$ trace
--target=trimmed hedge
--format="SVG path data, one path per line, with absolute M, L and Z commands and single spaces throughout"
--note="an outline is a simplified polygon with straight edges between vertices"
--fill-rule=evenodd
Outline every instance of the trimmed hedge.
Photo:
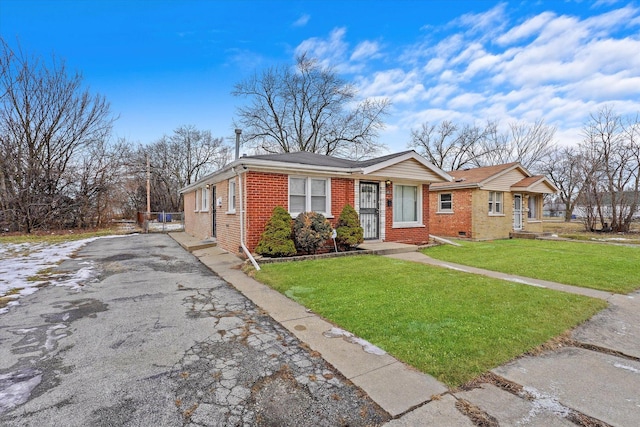
M 336 230 L 337 234 L 336 241 L 344 250 L 348 250 L 354 247 L 356 247 L 364 241 L 363 234 L 364 236 L 364 231 L 360 224 L 360 222 L 358 214 L 352 206 L 347 204 L 343 208 L 338 221 Z
M 292 220 L 290 214 L 282 207 L 276 206 L 273 211 L 272 215 L 266 224 L 264 232 L 262 233 L 258 244 L 255 250 L 258 254 L 265 256 L 278 257 L 283 257 L 296 255 L 297 251 L 292 236 Z

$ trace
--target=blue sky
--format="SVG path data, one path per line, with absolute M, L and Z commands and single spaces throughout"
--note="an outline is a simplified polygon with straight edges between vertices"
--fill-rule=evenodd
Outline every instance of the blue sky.
M 606 104 L 620 114 L 640 114 L 640 5 L 634 1 L 599 0 L 565 1 L 330 1 L 120 1 L 1 0 L 0 5 L 0 35 L 14 48 L 20 45 L 24 52 L 64 59 L 69 69 L 81 72 L 89 89 L 109 99 L 113 113 L 119 115 L 113 135 L 135 142 L 148 143 L 188 123 L 219 136 L 233 138 L 233 116 L 243 100 L 230 96 L 234 83 L 269 66 L 293 62 L 296 55 L 305 51 L 333 69 L 357 87 L 362 97 L 389 97 L 393 105 L 380 138 L 391 152 L 406 149 L 412 127 L 448 120 L 460 123 L 481 123 L 495 119 L 505 126 L 512 121 L 542 120 L 557 127 L 556 138 L 562 144 L 576 144 L 588 116 Z

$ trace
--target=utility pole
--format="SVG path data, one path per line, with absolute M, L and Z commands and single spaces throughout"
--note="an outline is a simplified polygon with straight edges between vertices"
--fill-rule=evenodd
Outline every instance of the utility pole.
M 146 198 L 147 203 L 147 207 L 146 218 L 148 222 L 150 219 L 150 163 L 149 156 L 147 153 L 147 180 L 146 184 L 147 200 Z

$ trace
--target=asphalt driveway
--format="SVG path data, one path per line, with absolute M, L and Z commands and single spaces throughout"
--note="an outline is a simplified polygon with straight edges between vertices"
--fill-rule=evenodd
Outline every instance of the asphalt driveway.
M 64 262 L 59 269 L 74 271 L 91 263 L 94 273 L 79 291 L 61 287 L 46 287 L 22 299 L 19 305 L 0 317 L 0 425 L 63 425 L 67 426 L 148 425 L 270 425 L 287 426 L 380 425 L 390 416 L 314 352 L 309 349 L 237 291 L 213 273 L 166 235 L 154 234 L 95 240 L 79 251 L 77 258 Z

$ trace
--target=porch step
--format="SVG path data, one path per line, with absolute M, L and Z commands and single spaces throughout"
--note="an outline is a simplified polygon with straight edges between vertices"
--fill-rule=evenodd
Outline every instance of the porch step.
M 386 255 L 410 252 L 414 252 L 418 250 L 418 246 L 409 244 L 390 242 L 366 242 L 359 245 L 358 248 L 364 250 L 370 251 L 377 255 Z
M 183 248 L 190 252 L 194 251 L 213 247 L 217 247 L 217 241 L 214 239 L 208 239 L 202 240 L 194 237 L 185 232 L 173 232 L 169 233 Z
M 535 239 L 549 237 L 553 234 L 549 232 L 536 232 L 516 231 L 512 231 L 514 232 L 510 232 L 509 236 L 510 238 L 531 239 Z

